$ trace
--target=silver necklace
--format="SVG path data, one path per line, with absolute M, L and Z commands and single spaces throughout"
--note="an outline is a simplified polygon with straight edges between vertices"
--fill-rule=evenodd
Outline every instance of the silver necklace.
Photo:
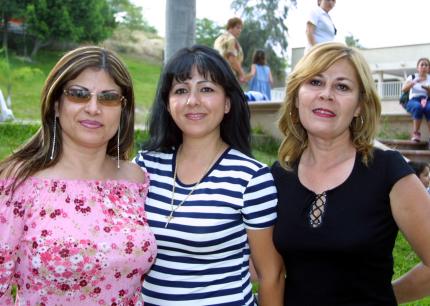
M 182 147 L 179 148 L 176 156 L 177 156 L 174 173 L 173 180 L 172 192 L 170 206 L 171 210 L 170 214 L 166 217 L 167 220 L 165 226 L 166 229 L 168 225 L 174 217 L 173 213 L 174 214 L 186 201 L 197 188 L 198 186 L 201 182 L 210 168 L 214 163 L 218 155 L 219 150 L 222 145 L 222 142 L 221 144 L 216 151 L 216 152 L 214 157 L 205 170 L 202 176 L 197 183 L 193 186 L 191 190 L 181 202 L 175 207 L 174 206 L 174 201 L 176 182 L 178 162 L 178 159 L 179 153 L 182 148 Z

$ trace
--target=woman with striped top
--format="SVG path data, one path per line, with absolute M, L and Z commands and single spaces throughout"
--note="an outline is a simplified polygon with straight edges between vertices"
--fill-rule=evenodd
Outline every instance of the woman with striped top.
M 272 239 L 273 225 L 276 219 L 277 194 L 269 168 L 251 157 L 249 111 L 243 91 L 227 63 L 215 50 L 202 46 L 180 49 L 167 63 L 161 76 L 149 123 L 150 138 L 134 160 L 149 173 L 151 183 L 146 203 L 147 217 L 158 243 L 158 255 L 152 269 L 145 278 L 142 291 L 146 305 L 257 305 L 252 292 L 249 268 L 249 260 L 251 255 L 258 275 L 260 305 L 282 305 L 284 275 L 282 262 L 273 245 Z

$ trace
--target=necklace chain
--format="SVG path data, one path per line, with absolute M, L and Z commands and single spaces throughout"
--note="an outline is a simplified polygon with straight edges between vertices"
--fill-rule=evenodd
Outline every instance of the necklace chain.
M 174 173 L 173 180 L 172 191 L 170 207 L 171 207 L 171 211 L 169 215 L 165 217 L 167 220 L 165 226 L 166 229 L 168 225 L 174 217 L 173 213 L 174 214 L 187 200 L 197 188 L 209 170 L 210 168 L 214 163 L 218 155 L 218 153 L 222 144 L 221 144 L 216 151 L 215 155 L 214 157 L 205 170 L 202 176 L 199 180 L 192 188 L 190 191 L 180 203 L 175 207 L 174 206 L 174 201 L 176 182 L 178 163 L 178 159 L 179 153 L 182 148 L 183 147 L 179 147 L 179 148 L 176 155 L 176 160 Z

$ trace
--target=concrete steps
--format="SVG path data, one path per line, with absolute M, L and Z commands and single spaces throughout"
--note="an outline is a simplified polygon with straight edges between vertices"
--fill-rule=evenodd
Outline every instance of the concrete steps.
M 418 161 L 425 161 L 430 163 L 430 151 L 427 147 L 427 142 L 416 143 L 409 140 L 403 140 L 410 138 L 412 127 L 412 120 L 410 116 L 402 107 L 396 99 L 389 101 L 382 101 L 382 116 L 379 125 L 379 129 L 378 140 L 390 148 L 398 150 L 408 159 Z M 260 131 L 265 135 L 269 135 L 279 141 L 283 138 L 277 127 L 277 121 L 279 117 L 279 110 L 282 104 L 280 101 L 270 101 L 268 102 L 253 102 L 249 104 L 251 115 L 251 122 L 252 128 Z M 428 140 L 430 136 L 428 129 L 424 121 L 421 127 L 422 140 Z M 255 139 L 253 140 L 262 143 L 261 139 Z
M 397 150 L 404 156 L 410 160 L 417 161 L 421 161 L 425 162 L 430 163 L 430 151 L 428 148 L 428 143 L 423 141 L 419 142 L 414 142 L 409 140 L 387 139 L 379 139 L 383 144 L 393 149 Z

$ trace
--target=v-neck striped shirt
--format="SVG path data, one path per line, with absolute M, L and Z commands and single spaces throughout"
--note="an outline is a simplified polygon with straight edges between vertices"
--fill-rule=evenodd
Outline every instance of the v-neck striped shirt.
M 145 208 L 148 220 L 157 240 L 158 250 L 157 258 L 150 272 L 145 277 L 142 290 L 146 306 L 151 305 L 256 305 L 252 294 L 248 261 L 250 253 L 246 230 L 256 230 L 271 227 L 275 223 L 277 198 L 272 175 L 267 166 L 229 147 L 219 158 L 184 204 L 174 212 L 174 217 L 165 229 L 167 218 L 171 212 L 173 173 L 175 166 L 176 154 L 140 151 L 134 161 L 146 170 L 150 177 L 150 185 Z M 173 205 L 178 205 L 188 194 L 194 185 L 185 185 L 177 178 Z

